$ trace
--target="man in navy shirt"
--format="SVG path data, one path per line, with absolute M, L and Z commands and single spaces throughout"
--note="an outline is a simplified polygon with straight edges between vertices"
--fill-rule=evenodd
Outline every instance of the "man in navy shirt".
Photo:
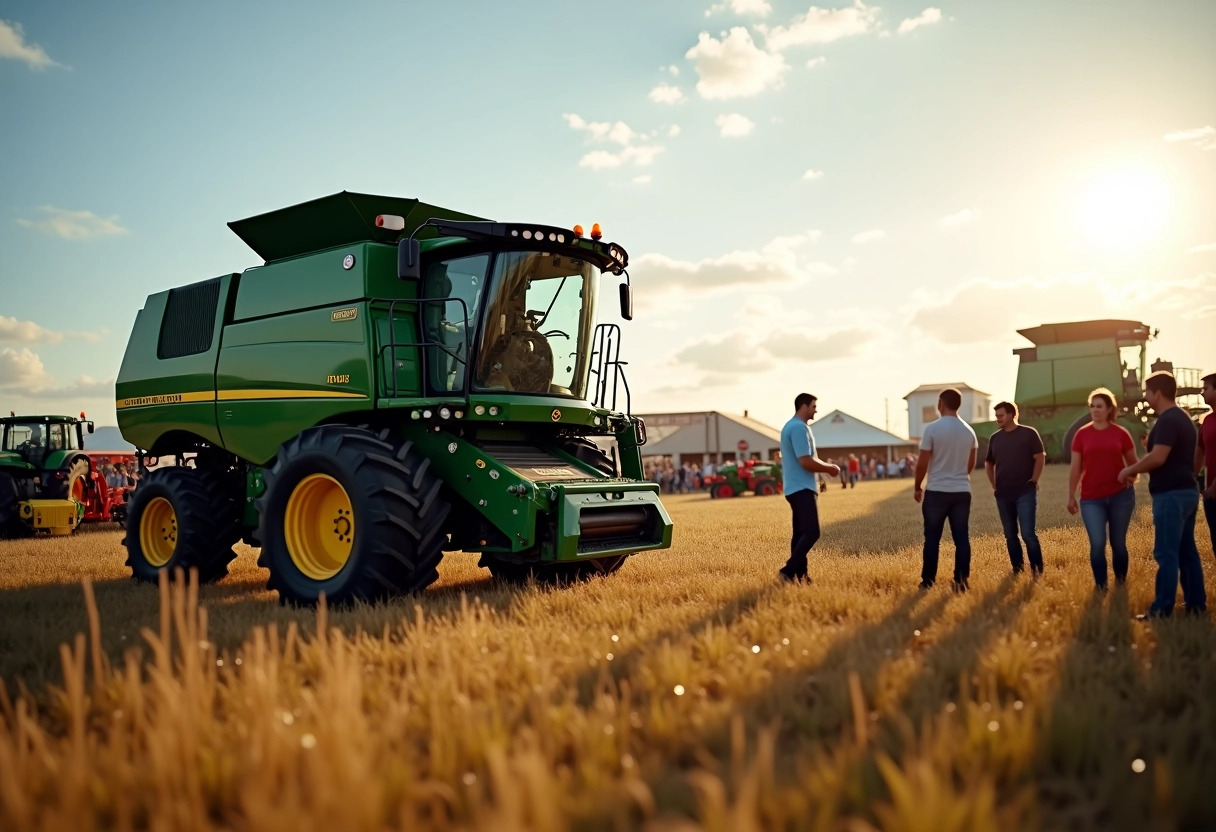
M 1206 613 L 1206 595 L 1201 561 L 1195 539 L 1195 529 L 1199 500 L 1199 493 L 1193 467 L 1198 438 L 1196 429 L 1188 414 L 1175 404 L 1176 380 L 1171 373 L 1160 370 L 1145 379 L 1145 399 L 1158 417 L 1148 436 L 1147 455 L 1118 474 L 1119 482 L 1126 482 L 1136 474 L 1148 472 L 1154 528 L 1153 556 L 1159 565 L 1155 585 L 1155 598 L 1144 618 L 1167 617 L 1172 614 L 1180 582 L 1187 613 L 1197 615 Z
M 823 461 L 816 456 L 814 438 L 808 423 L 816 413 L 816 397 L 802 392 L 795 399 L 795 414 L 783 427 L 781 433 L 781 452 L 784 492 L 793 512 L 793 532 L 790 558 L 779 571 L 780 578 L 787 582 L 799 582 L 807 580 L 807 555 L 820 536 L 820 527 L 817 504 L 818 488 L 817 473 L 824 473 L 833 479 L 841 474 L 839 466 Z

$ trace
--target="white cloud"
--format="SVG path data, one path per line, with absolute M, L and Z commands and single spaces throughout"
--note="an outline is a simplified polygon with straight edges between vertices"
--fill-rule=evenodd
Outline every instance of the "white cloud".
M 725 2 L 713 5 L 705 13 L 706 18 L 729 10 L 737 15 L 752 15 L 762 17 L 766 16 L 772 9 L 771 5 L 765 0 L 728 0 Z
M 668 136 L 673 138 L 680 135 L 681 131 L 680 126 L 674 124 L 669 127 L 667 134 Z
M 656 144 L 637 144 L 633 142 L 646 138 L 621 121 L 611 122 L 588 122 L 578 115 L 569 113 L 562 116 L 573 130 L 585 133 L 591 142 L 621 145 L 619 150 L 614 151 L 599 149 L 584 154 L 579 161 L 579 166 L 599 170 L 615 168 L 628 165 L 645 166 L 652 164 L 657 155 L 664 151 L 664 146 Z
M 807 169 L 800 178 L 804 181 L 812 181 L 817 180 L 823 177 L 824 173 L 822 170 Z
M 855 234 L 852 238 L 853 244 L 864 244 L 877 241 L 884 239 L 887 235 L 885 231 L 880 229 L 873 229 Z
M 759 250 L 739 250 L 693 262 L 678 260 L 659 253 L 646 253 L 632 261 L 631 273 L 647 287 L 645 295 L 656 295 L 666 291 L 705 292 L 741 285 L 752 287 L 762 284 L 792 284 L 808 280 L 812 274 L 820 274 L 832 269 L 827 264 L 799 262 L 799 253 L 802 248 L 816 242 L 820 236 L 819 230 L 810 230 L 803 233 L 775 238 Z
M 0 389 L 13 389 L 33 391 L 45 388 L 50 385 L 50 379 L 39 356 L 27 348 L 14 349 L 10 347 L 0 348 Z
M 770 51 L 781 52 L 791 47 L 828 43 L 847 37 L 865 34 L 871 31 L 877 26 L 880 10 L 876 7 L 869 7 L 858 0 L 852 6 L 836 9 L 827 9 L 811 6 L 805 14 L 796 16 L 789 25 L 769 28 L 756 26 L 766 37 L 766 46 Z
M 37 209 L 44 215 L 39 219 L 18 218 L 17 223 L 24 227 L 34 229 L 66 239 L 82 240 L 97 237 L 127 234 L 127 230 L 121 226 L 116 215 L 106 218 L 99 217 L 90 211 L 72 211 L 45 205 Z
M 1195 254 L 1211 252 L 1216 252 L 1216 242 L 1212 242 L 1195 246 L 1187 249 L 1186 253 L 1191 254 Z
M 22 27 L 17 23 L 0 20 L 0 59 L 11 59 L 23 61 L 30 67 L 36 69 L 43 69 L 54 66 L 62 66 L 49 57 L 42 47 L 35 44 L 26 43 Z
M 979 216 L 978 210 L 970 208 L 965 208 L 957 212 L 945 216 L 939 219 L 938 223 L 940 227 L 948 229 L 954 228 L 975 221 Z
M 667 66 L 667 71 L 674 77 L 679 75 L 680 71 L 679 67 L 675 64 Z
M 714 121 L 719 130 L 721 136 L 725 138 L 740 138 L 748 135 L 755 129 L 755 123 L 745 116 L 737 113 L 719 115 Z
M 665 83 L 661 83 L 655 87 L 649 92 L 648 97 L 652 102 L 663 104 L 675 104 L 684 100 L 684 95 L 681 89 L 677 86 Z
M 938 23 L 942 20 L 942 13 L 940 9 L 933 7 L 928 7 L 915 17 L 906 19 L 901 22 L 898 27 L 898 34 L 902 35 L 907 34 L 922 26 L 932 25 Z
M 587 122 L 576 114 L 563 114 L 563 117 L 571 128 L 577 131 L 586 132 L 593 141 L 607 141 L 627 146 L 637 135 L 627 124 L 621 121 L 611 122 Z
M 761 335 L 752 327 L 690 342 L 674 354 L 673 361 L 712 374 L 715 384 L 730 383 L 732 375 L 770 369 L 778 362 L 814 362 L 853 356 L 866 343 L 875 337 L 873 332 L 861 327 L 809 333 L 802 331 L 780 329 Z
M 1166 142 L 1190 144 L 1204 150 L 1216 150 L 1216 127 L 1209 125 L 1165 134 L 1163 138 Z
M 646 166 L 652 164 L 656 156 L 664 151 L 664 147 L 656 145 L 628 146 L 616 153 L 604 150 L 595 150 L 584 155 L 578 163 L 580 167 L 586 167 L 596 170 L 615 168 L 625 165 Z
M 652 176 L 648 174 L 643 174 L 645 175 L 640 175 L 633 178 L 632 183 L 640 185 L 649 185 L 652 181 Z
M 23 343 L 60 343 L 63 339 L 63 333 L 47 329 L 31 321 L 25 321 L 0 315 L 0 341 Z
M 702 99 L 721 100 L 755 95 L 767 89 L 779 87 L 789 66 L 782 55 L 768 52 L 756 46 L 746 28 L 734 27 L 720 41 L 707 33 L 701 32 L 697 45 L 688 50 L 685 57 L 693 61 L 699 80 L 695 88 Z
M 806 63 L 806 69 L 813 69 L 826 63 L 826 57 L 820 56 L 808 60 Z

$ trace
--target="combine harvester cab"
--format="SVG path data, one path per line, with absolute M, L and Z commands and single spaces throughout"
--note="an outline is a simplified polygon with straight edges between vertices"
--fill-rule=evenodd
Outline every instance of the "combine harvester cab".
M 67 416 L 17 416 L 11 413 L 9 417 L 0 418 L 0 537 L 19 537 L 31 534 L 68 535 L 75 531 L 85 517 L 88 489 L 92 474 L 89 458 L 83 450 L 85 431 L 93 433 L 94 425 L 82 412 L 80 419 Z
M 617 570 L 630 553 L 670 547 L 672 524 L 641 464 L 644 424 L 617 404 L 618 385 L 623 383 L 619 326 L 595 323 L 601 273 L 626 276 L 626 251 L 580 231 L 530 224 L 495 223 L 411 200 L 343 193 L 229 224 L 266 264 L 150 296 L 137 318 L 117 382 L 118 419 L 124 438 L 153 455 L 178 461 L 147 476 L 129 502 L 126 545 L 134 577 L 153 581 L 160 571 L 193 566 L 205 581 L 225 576 L 238 539 L 262 548 L 260 560 L 284 603 L 370 600 L 422 589 L 435 580 L 442 550 L 481 552 L 481 564 L 507 579 L 569 580 Z M 622 316 L 631 319 L 631 289 L 620 284 Z

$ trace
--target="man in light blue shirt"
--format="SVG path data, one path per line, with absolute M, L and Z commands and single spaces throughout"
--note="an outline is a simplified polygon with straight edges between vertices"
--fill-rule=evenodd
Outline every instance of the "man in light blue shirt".
M 818 487 L 817 474 L 823 472 L 834 478 L 840 475 L 840 467 L 820 460 L 816 455 L 813 435 L 808 423 L 816 413 L 816 397 L 802 392 L 795 399 L 795 414 L 783 427 L 781 433 L 781 456 L 784 492 L 793 512 L 793 532 L 790 558 L 778 572 L 782 580 L 788 582 L 807 582 L 807 555 L 820 536 L 820 526 L 817 505 Z
M 978 443 L 973 429 L 957 416 L 962 397 L 958 390 L 948 388 L 939 395 L 938 408 L 941 418 L 925 427 L 915 473 L 914 499 L 921 504 L 924 524 L 924 541 L 921 589 L 928 589 L 934 584 L 938 566 L 940 539 L 948 519 L 955 548 L 954 589 L 960 593 L 968 590 L 971 553 L 969 538 L 969 513 L 971 504 L 970 473 L 975 468 Z M 927 474 L 927 488 L 921 488 Z

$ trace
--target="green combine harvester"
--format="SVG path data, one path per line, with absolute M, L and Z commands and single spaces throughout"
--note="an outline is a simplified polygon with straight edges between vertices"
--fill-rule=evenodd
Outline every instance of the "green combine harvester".
M 1089 422 L 1088 396 L 1095 388 L 1105 387 L 1114 393 L 1119 403 L 1118 421 L 1138 440 L 1148 432 L 1154 416 L 1143 400 L 1142 384 L 1148 373 L 1163 370 L 1172 371 L 1178 382 L 1178 395 L 1182 405 L 1200 392 L 1199 370 L 1175 367 L 1170 361 L 1147 362 L 1147 343 L 1156 335 L 1147 324 L 1138 321 L 1109 319 L 1050 324 L 1017 331 L 1034 345 L 1013 350 L 1019 361 L 1015 400 L 1020 410 L 1020 421 L 1037 429 L 1042 436 L 1049 461 L 1064 462 L 1070 461 L 1072 440 L 1078 429 Z M 995 421 L 973 425 L 982 441 L 998 430 Z
M 504 579 L 572 580 L 616 571 L 631 553 L 670 547 L 673 527 L 654 484 L 644 480 L 640 450 L 646 439 L 644 423 L 630 414 L 617 324 L 595 324 L 601 273 L 625 277 L 619 292 L 622 318 L 633 318 L 625 250 L 593 233 L 528 223 L 499 223 L 406 199 L 344 192 L 228 224 L 266 264 L 150 296 L 138 314 L 117 381 L 117 410 L 122 436 L 149 454 L 178 464 L 158 468 L 143 480 L 131 499 L 125 544 L 134 577 L 151 582 L 163 571 L 193 567 L 206 582 L 226 576 L 238 540 L 261 547 L 260 563 L 284 603 L 368 601 L 421 590 L 434 581 L 443 551 L 478 552 L 493 575 Z

